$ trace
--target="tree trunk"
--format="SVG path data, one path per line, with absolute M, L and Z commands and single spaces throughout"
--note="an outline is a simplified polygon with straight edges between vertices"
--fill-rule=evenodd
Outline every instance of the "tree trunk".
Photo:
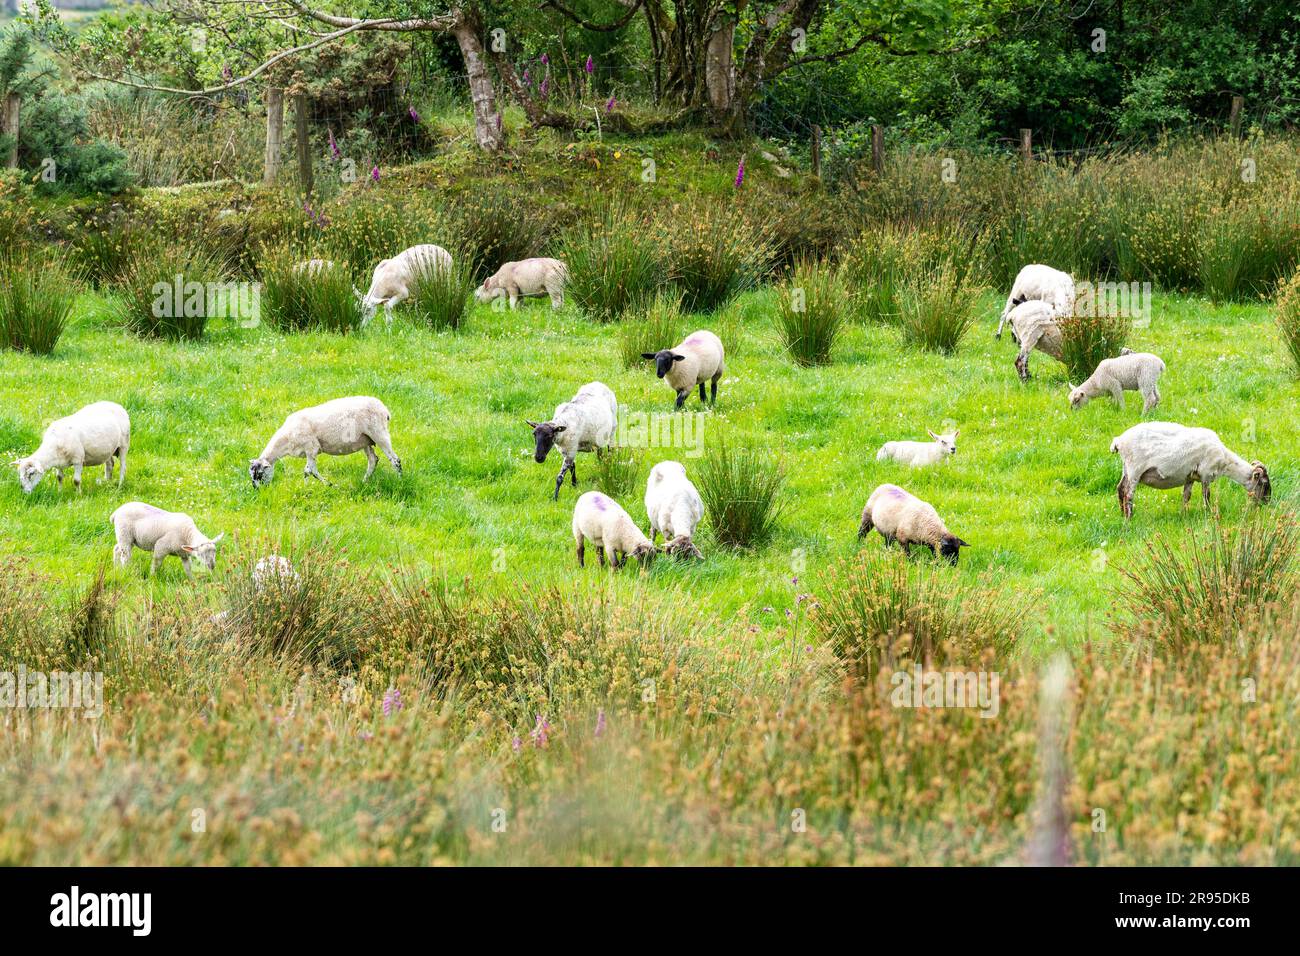
M 728 20 L 710 35 L 706 49 L 705 80 L 710 106 L 717 121 L 731 113 L 735 89 L 735 77 L 733 53 L 735 22 Z
M 476 143 L 482 149 L 489 152 L 497 152 L 505 146 L 505 139 L 501 121 L 501 114 L 497 111 L 495 91 L 477 19 L 468 16 L 460 20 L 452 32 L 456 39 L 465 62 L 473 110 Z
M 266 186 L 274 186 L 279 174 L 283 141 L 283 89 L 273 86 L 266 90 L 266 102 L 267 118 L 263 181 Z

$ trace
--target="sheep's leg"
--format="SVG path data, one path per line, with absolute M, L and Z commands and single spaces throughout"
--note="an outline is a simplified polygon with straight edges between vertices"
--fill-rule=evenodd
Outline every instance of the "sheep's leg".
M 711 406 L 716 404 L 718 385 L 720 375 L 715 375 L 711 380 L 711 398 L 709 403 Z
M 133 543 L 130 533 L 123 530 L 117 530 L 115 527 L 116 537 L 116 545 L 113 551 L 113 557 L 115 562 L 120 566 L 125 567 L 128 563 L 131 555 L 131 551 Z
M 1117 382 L 1110 385 L 1110 392 L 1113 399 L 1120 410 L 1125 409 L 1125 402 L 1124 391 L 1121 385 Z
M 1194 483 L 1194 479 L 1188 479 L 1183 486 L 1183 494 L 1182 498 L 1183 502 L 1183 510 L 1185 511 L 1189 504 L 1191 495 L 1192 487 Z
M 1159 404 L 1160 400 L 1160 396 L 1158 390 L 1153 386 L 1143 393 L 1144 401 L 1143 415 L 1147 414 Z
M 317 467 L 315 455 L 311 455 L 306 458 L 306 465 L 304 471 L 304 479 L 313 477 L 328 486 L 331 483 L 320 474 Z
M 1029 349 L 1022 348 L 1015 361 L 1015 367 L 1021 380 L 1028 381 L 1031 377 L 1029 372 L 1028 365 Z
M 597 549 L 599 564 L 603 569 L 606 566 L 607 560 L 607 550 L 603 546 Z
M 117 453 L 118 461 L 118 484 L 119 488 L 122 486 L 126 476 L 127 464 L 127 456 L 128 446 L 125 444 L 119 448 Z
M 576 555 L 579 568 L 585 567 L 585 535 L 579 535 L 576 539 Z
M 1204 506 L 1208 509 L 1211 507 L 1210 488 L 1210 482 L 1202 479 L 1202 494 Z
M 194 575 L 191 566 L 191 559 L 187 554 L 181 553 L 179 556 L 184 572 L 188 580 L 192 582 L 194 581 Z
M 576 477 L 576 460 L 569 459 L 568 463 L 568 467 L 572 486 L 575 488 L 578 486 L 578 481 Z
M 558 288 L 556 289 L 548 289 L 553 311 L 558 310 L 563 307 L 563 299 L 562 290 Z
M 82 490 L 82 474 L 83 468 L 82 464 L 78 463 L 73 466 L 73 481 L 79 495 Z
M 676 404 L 675 406 L 676 410 L 681 410 L 689 394 L 689 389 L 682 389 L 677 392 Z
M 698 386 L 699 390 L 699 394 L 700 400 L 702 404 L 707 402 L 705 385 L 703 381 L 701 381 Z
M 149 573 L 151 577 L 157 574 L 166 556 L 165 552 L 155 544 L 155 549 L 152 555 L 151 565 Z
M 553 501 L 558 499 L 559 492 L 563 484 L 566 473 L 571 466 L 570 460 L 566 458 L 563 463 L 560 471 L 555 480 L 555 488 L 553 497 Z
M 378 459 L 376 454 L 372 446 L 366 446 L 364 450 L 368 461 L 368 465 L 362 482 L 368 481 L 375 469 Z
M 110 483 L 112 479 L 113 460 L 111 455 L 107 461 L 106 461 L 104 466 L 105 470 L 105 483 Z
M 1134 483 L 1126 473 L 1123 474 L 1117 487 L 1117 493 L 1123 517 L 1127 520 L 1131 519 L 1133 508 L 1133 497 Z
M 626 560 L 626 554 L 620 555 L 612 546 L 606 545 L 606 555 L 612 572 L 622 568 Z
M 858 534 L 859 539 L 865 538 L 868 533 L 873 529 L 874 525 L 870 512 L 867 512 L 863 515 Z
M 386 433 L 379 436 L 370 436 L 372 441 L 384 454 L 390 462 L 398 474 L 402 475 L 402 464 L 400 460 L 393 450 L 389 436 Z
M 57 488 L 61 493 L 63 481 L 63 469 L 59 468 L 55 470 Z

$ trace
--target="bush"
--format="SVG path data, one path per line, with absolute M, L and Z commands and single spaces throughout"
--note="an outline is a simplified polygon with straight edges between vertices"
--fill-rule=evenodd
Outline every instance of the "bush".
M 92 214 L 73 230 L 70 240 L 70 257 L 89 280 L 98 287 L 119 281 L 133 252 L 137 246 L 147 241 L 144 228 L 120 215 L 109 214 L 101 216 Z
M 1278 295 L 1276 303 L 1278 325 L 1296 373 L 1300 376 L 1300 270 L 1298 270 L 1282 288 Z
M 267 253 L 261 266 L 262 296 L 262 317 L 273 327 L 281 331 L 323 330 L 329 332 L 346 333 L 359 328 L 364 317 L 364 310 L 356 296 L 349 270 L 336 263 L 328 267 L 314 270 L 298 269 L 299 265 L 312 257 L 305 254 L 298 256 L 286 248 Z
M 458 250 L 452 252 L 453 260 L 451 268 L 437 267 L 430 261 L 424 261 L 417 270 L 414 289 L 405 306 L 413 320 L 431 329 L 459 329 L 464 320 L 475 284 L 475 260 L 470 256 Z
M 1062 350 L 1061 360 L 1067 368 L 1070 381 L 1078 383 L 1089 377 L 1103 359 L 1117 356 L 1127 340 L 1130 329 L 1130 321 L 1127 317 L 1099 315 L 1076 315 L 1057 320 L 1061 330 Z
M 883 229 L 863 233 L 853 245 L 844 260 L 842 268 L 848 284 L 854 291 L 858 316 L 866 321 L 892 324 L 901 322 L 900 294 L 903 284 L 910 273 L 908 233 L 897 227 L 886 225 Z
M 178 340 L 196 340 L 202 337 L 208 320 L 227 313 L 227 304 L 220 294 L 226 271 L 224 262 L 204 246 L 167 243 L 152 243 L 135 248 L 127 259 L 121 279 L 115 287 L 117 298 L 112 311 L 129 330 L 140 336 Z M 179 302 L 176 293 L 178 280 L 182 284 Z
M 682 209 L 675 208 L 659 230 L 674 282 L 682 291 L 684 309 L 693 312 L 713 311 L 736 294 L 754 285 L 772 257 L 772 242 L 766 229 L 752 225 L 742 212 L 716 200 L 706 200 Z
M 961 341 L 976 321 L 983 289 L 962 276 L 958 268 L 948 261 L 905 282 L 901 298 L 901 322 L 904 342 L 929 351 L 951 354 L 956 351 Z
M 624 368 L 632 368 L 645 364 L 646 360 L 642 358 L 643 353 L 652 353 L 675 346 L 681 339 L 684 323 L 680 297 L 660 291 L 646 304 L 635 309 L 635 314 L 624 314 L 620 324 L 619 344 L 621 360 Z
M 734 448 L 723 440 L 713 444 L 700 463 L 696 481 L 715 540 L 722 545 L 738 549 L 757 547 L 769 538 L 785 505 L 783 491 L 786 475 L 783 465 L 769 451 L 744 445 Z
M 0 258 L 0 347 L 39 354 L 48 354 L 53 351 L 71 316 L 79 291 L 79 283 L 72 275 L 63 259 L 51 257 L 42 258 L 15 256 Z
M 844 324 L 848 296 L 838 274 L 829 267 L 805 259 L 796 265 L 789 282 L 781 288 L 777 311 L 777 328 L 786 351 L 797 364 L 805 367 L 829 364 L 832 357 L 832 350 Z
M 640 218 L 616 205 L 606 211 L 601 221 L 593 227 L 582 226 L 570 231 L 565 238 L 560 258 L 566 263 L 569 273 L 565 288 L 566 298 L 598 321 L 613 321 L 639 304 L 650 300 L 664 282 L 664 263 L 658 239 Z

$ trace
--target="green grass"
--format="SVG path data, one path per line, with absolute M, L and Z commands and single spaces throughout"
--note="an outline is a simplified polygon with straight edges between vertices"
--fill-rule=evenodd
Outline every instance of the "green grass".
M 649 367 L 622 368 L 618 328 L 532 305 L 513 315 L 475 303 L 460 334 L 432 334 L 400 316 L 388 334 L 379 323 L 349 338 L 319 333 L 284 335 L 215 319 L 200 343 L 143 341 L 103 323 L 101 301 L 87 296 L 52 357 L 0 353 L 0 453 L 7 461 L 36 449 L 43 424 L 98 399 L 119 400 L 134 420 L 128 480 L 120 491 L 91 470 L 85 494 L 59 493 L 51 477 L 25 498 L 11 472 L 0 485 L 0 548 L 83 590 L 113 546 L 107 517 L 121 503 L 135 499 L 191 514 L 205 532 L 248 542 L 267 533 L 344 542 L 352 561 L 429 563 L 451 577 L 542 585 L 591 578 L 600 571 L 575 567 L 569 528 L 572 504 L 596 474 L 593 455 L 579 456 L 577 492 L 566 483 L 558 505 L 549 500 L 559 459 L 536 465 L 524 418 L 544 419 L 586 381 L 602 379 L 633 410 L 669 412 L 674 397 Z M 862 506 L 876 484 L 895 481 L 935 505 L 952 530 L 970 543 L 955 574 L 966 580 L 988 573 L 1006 587 L 1036 591 L 1030 652 L 1057 638 L 1073 643 L 1101 632 L 1123 564 L 1154 534 L 1205 521 L 1198 502 L 1183 516 L 1178 493 L 1139 489 L 1134 522 L 1125 528 L 1114 497 L 1119 467 L 1110 440 L 1139 419 L 1134 400 L 1123 413 L 1104 400 L 1071 413 L 1064 367 L 1038 354 L 1032 383 L 1016 380 L 1013 344 L 991 337 L 998 304 L 989 296 L 980 322 L 955 356 L 925 355 L 902 346 L 897 330 L 877 325 L 848 328 L 835 365 L 801 370 L 784 357 L 771 328 L 777 293 L 769 288 L 747 294 L 729 310 L 728 367 L 716 410 L 704 413 L 704 443 L 722 438 L 781 454 L 788 472 L 789 504 L 769 542 L 753 553 L 735 554 L 713 543 L 706 520 L 699 537 L 707 560 L 698 564 L 656 563 L 647 583 L 665 593 L 681 588 L 709 612 L 727 616 L 749 607 L 760 629 L 772 626 L 758 608 L 788 606 L 796 588 L 816 591 L 819 574 L 858 548 L 882 549 L 878 535 L 855 539 Z M 1267 308 L 1160 296 L 1149 328 L 1134 330 L 1131 345 L 1160 354 L 1168 364 L 1157 417 L 1216 429 L 1233 449 L 1270 467 L 1277 502 L 1294 502 L 1298 457 L 1290 427 L 1300 413 L 1300 396 Z M 303 481 L 300 461 L 283 462 L 271 487 L 255 491 L 245 468 L 288 413 L 311 404 L 352 393 L 377 395 L 392 411 L 391 434 L 407 473 L 399 478 L 382 458 L 372 482 L 363 486 L 364 456 L 319 459 L 333 487 Z M 961 452 L 942 466 L 916 471 L 874 460 L 881 442 L 921 437 L 949 420 L 962 430 Z M 145 579 L 146 557 L 137 552 L 127 570 L 111 570 L 107 586 L 130 604 L 152 593 L 192 587 L 171 561 L 154 583 Z M 644 526 L 643 489 L 648 468 L 668 457 L 699 467 L 684 449 L 651 448 L 624 506 Z M 1244 492 L 1225 480 L 1215 484 L 1215 501 L 1230 521 L 1247 510 Z M 218 557 L 218 577 L 232 562 Z M 616 587 L 636 587 L 630 573 Z

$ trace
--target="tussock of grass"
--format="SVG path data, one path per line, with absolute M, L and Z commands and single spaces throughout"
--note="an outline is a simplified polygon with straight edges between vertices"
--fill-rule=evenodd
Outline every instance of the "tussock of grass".
M 695 482 L 700 493 L 714 538 L 724 546 L 739 549 L 756 547 L 769 539 L 787 502 L 783 494 L 786 477 L 784 465 L 768 450 L 722 440 L 712 442 L 697 468 Z
M 71 317 L 80 288 L 64 260 L 58 256 L 40 257 L 0 256 L 0 347 L 43 355 L 53 352 Z
M 848 296 L 839 275 L 829 267 L 809 261 L 796 263 L 790 280 L 781 289 L 777 312 L 777 329 L 786 351 L 797 364 L 807 367 L 830 364 L 835 344 L 845 323 L 848 306 Z

